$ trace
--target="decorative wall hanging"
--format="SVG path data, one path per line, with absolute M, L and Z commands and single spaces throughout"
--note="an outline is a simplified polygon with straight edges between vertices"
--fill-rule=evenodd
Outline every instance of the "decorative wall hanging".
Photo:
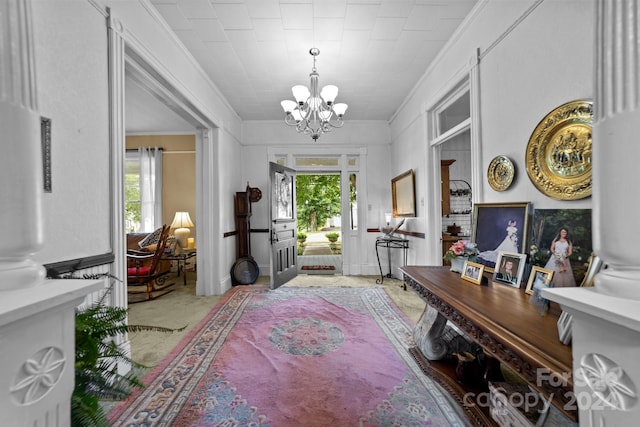
M 550 197 L 559 200 L 577 200 L 591 196 L 592 186 L 592 169 L 591 165 L 592 145 L 592 126 L 593 108 L 591 100 L 575 100 L 559 106 L 542 119 L 533 132 L 530 138 L 526 149 L 525 160 L 529 177 L 538 190 Z
M 45 193 L 52 193 L 52 168 L 51 161 L 52 157 L 51 148 L 51 131 L 52 121 L 48 118 L 41 117 L 41 141 L 42 149 L 43 171 L 43 188 Z
M 501 192 L 504 191 L 510 187 L 513 181 L 515 174 L 515 167 L 512 161 L 507 156 L 500 155 L 493 158 L 489 165 L 487 175 L 489 184 L 493 190 Z

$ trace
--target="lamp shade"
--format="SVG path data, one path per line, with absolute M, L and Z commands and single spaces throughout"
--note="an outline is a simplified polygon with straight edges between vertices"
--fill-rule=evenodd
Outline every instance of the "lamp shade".
M 176 229 L 178 228 L 193 227 L 194 225 L 192 221 L 188 212 L 176 212 L 171 227 Z
M 348 107 L 347 104 L 343 103 L 336 103 L 338 104 L 334 104 L 333 109 L 336 114 L 340 117 L 342 117 L 345 113 Z
M 298 103 L 298 104 L 302 105 L 306 102 L 310 95 L 309 89 L 305 86 L 301 85 L 297 85 L 293 87 L 292 88 L 292 92 L 294 97 Z
M 335 100 L 338 94 L 338 87 L 334 85 L 327 85 L 322 88 L 320 95 L 322 95 L 321 96 L 327 104 L 331 105 Z
M 296 102 L 289 100 L 283 100 L 281 103 L 281 105 L 283 109 L 286 113 L 291 113 L 297 106 Z

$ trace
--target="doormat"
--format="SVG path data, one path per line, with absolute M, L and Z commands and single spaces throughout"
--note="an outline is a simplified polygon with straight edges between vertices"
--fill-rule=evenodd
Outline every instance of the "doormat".
M 335 266 L 329 265 L 305 265 L 301 267 L 301 270 L 335 270 Z

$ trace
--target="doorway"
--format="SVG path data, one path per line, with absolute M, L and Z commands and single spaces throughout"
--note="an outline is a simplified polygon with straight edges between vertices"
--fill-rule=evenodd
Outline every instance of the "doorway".
M 434 218 L 439 218 L 436 224 L 441 234 L 440 244 L 435 253 L 444 255 L 451 245 L 459 240 L 470 240 L 472 229 L 473 174 L 472 151 L 471 98 L 469 81 L 466 79 L 455 88 L 442 98 L 430 113 L 433 137 L 430 144 L 432 148 L 434 165 L 440 173 L 437 181 L 441 183 L 439 190 L 441 198 L 440 206 L 434 206 Z M 443 263 L 442 258 L 438 256 Z
M 337 173 L 298 173 L 296 183 L 296 215 L 298 219 L 298 262 L 300 274 L 342 274 L 342 229 L 341 206 L 341 175 Z

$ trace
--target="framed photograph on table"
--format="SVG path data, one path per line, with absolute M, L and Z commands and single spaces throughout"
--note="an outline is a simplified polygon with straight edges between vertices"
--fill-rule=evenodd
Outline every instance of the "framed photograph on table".
M 481 286 L 483 274 L 485 266 L 484 265 L 468 261 L 466 260 L 461 274 L 461 278 L 468 281 Z
M 513 203 L 478 203 L 474 204 L 472 235 L 472 242 L 476 244 L 479 252 L 476 261 L 486 266 L 485 271 L 493 272 L 500 251 L 510 253 L 523 254 L 528 251 L 528 241 L 531 210 L 529 202 L 517 202 Z
M 537 266 L 533 266 L 529 277 L 525 292 L 530 295 L 534 293 L 534 288 L 540 288 L 544 286 L 549 287 L 550 284 L 553 277 L 554 271 Z
M 519 288 L 521 283 L 526 264 L 526 254 L 510 253 L 499 251 L 494 270 L 493 278 L 493 282 L 507 285 Z

